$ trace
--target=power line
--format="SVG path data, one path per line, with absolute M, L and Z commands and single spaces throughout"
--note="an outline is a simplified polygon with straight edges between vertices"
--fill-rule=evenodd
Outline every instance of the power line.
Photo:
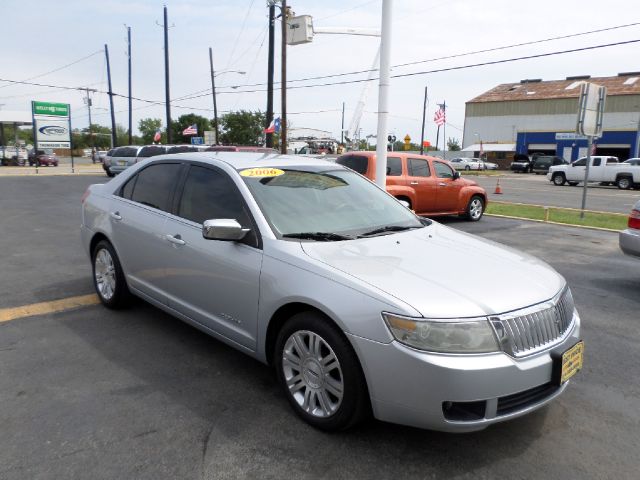
M 630 40 L 590 46 L 544 53 L 498 60 L 477 63 L 409 73 L 392 75 L 391 78 L 399 78 L 466 69 L 478 67 L 546 57 L 579 52 L 588 51 L 616 46 L 627 45 L 640 42 L 640 39 Z M 348 80 L 337 82 L 329 82 L 321 84 L 316 84 L 295 86 L 287 87 L 290 89 L 297 89 L 360 83 L 365 82 L 379 80 L 376 78 Z M 82 87 L 69 87 L 6 79 L 0 78 L 0 81 L 8 82 L 14 84 L 19 84 L 34 85 L 44 87 L 74 90 L 82 89 Z M 219 93 L 231 94 L 265 92 L 265 89 L 257 89 L 255 90 L 247 90 L 220 92 Z M 136 101 L 157 105 L 164 105 L 165 102 L 132 97 Z M 128 95 L 120 94 L 113 92 L 113 96 L 128 98 Z M 200 95 L 189 98 L 191 99 L 201 97 L 205 95 Z M 106 94 L 105 91 L 98 90 L 95 92 Z M 190 108 L 197 109 L 194 107 L 181 107 L 178 108 Z
M 413 65 L 457 58 L 474 55 L 481 53 L 488 53 L 508 49 L 571 38 L 636 26 L 640 25 L 640 21 L 627 24 L 614 26 L 566 35 L 552 37 L 514 44 L 505 45 L 486 49 L 449 55 L 395 65 L 391 68 L 400 68 Z M 378 69 L 368 69 L 324 75 L 288 80 L 288 83 L 317 80 L 368 73 Z M 232 89 L 267 85 L 262 81 L 261 83 L 228 85 L 217 88 L 234 88 Z M 195 94 L 205 92 L 203 90 L 193 93 Z M 188 95 L 181 97 L 184 98 L 188 97 Z M 279 82 L 274 83 L 279 85 Z
M 70 63 L 57 68 L 35 76 L 24 79 L 23 81 L 28 81 L 48 75 L 59 71 L 74 65 L 103 52 L 101 50 L 92 53 L 88 55 Z M 10 85 L 4 85 L 0 87 L 0 88 L 4 88 Z

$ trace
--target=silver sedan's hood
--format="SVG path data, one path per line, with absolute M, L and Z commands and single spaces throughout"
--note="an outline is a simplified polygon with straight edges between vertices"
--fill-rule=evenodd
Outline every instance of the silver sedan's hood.
M 457 231 L 434 222 L 430 227 L 405 232 L 351 241 L 325 242 L 303 242 L 302 247 L 307 255 L 389 294 L 410 305 L 425 317 L 436 318 L 470 317 L 502 313 L 532 305 L 550 299 L 565 285 L 564 279 L 548 265 L 535 257 L 475 236 Z

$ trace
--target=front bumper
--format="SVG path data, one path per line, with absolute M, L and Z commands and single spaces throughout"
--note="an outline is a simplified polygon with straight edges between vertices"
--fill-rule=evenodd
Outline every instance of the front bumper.
M 569 348 L 580 339 L 580 319 L 575 311 L 574 326 L 561 342 L 549 349 L 534 355 L 516 359 L 502 352 L 482 355 L 456 355 L 427 353 L 409 348 L 395 341 L 385 344 L 350 335 L 350 339 L 360 357 L 367 381 L 374 415 L 379 420 L 433 430 L 453 432 L 467 432 L 481 430 L 492 424 L 521 416 L 542 407 L 562 393 L 568 384 L 557 386 L 552 385 L 553 352 L 560 352 Z M 476 415 L 452 415 L 449 409 L 452 405 L 472 405 L 479 408 Z
M 626 254 L 632 256 L 640 257 L 640 230 L 634 229 L 629 228 L 619 233 L 619 245 L 622 251 Z

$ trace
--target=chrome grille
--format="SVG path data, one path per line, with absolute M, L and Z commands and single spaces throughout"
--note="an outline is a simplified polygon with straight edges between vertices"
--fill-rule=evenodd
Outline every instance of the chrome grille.
M 513 356 L 518 357 L 528 355 L 547 348 L 555 343 L 569 331 L 573 321 L 574 304 L 571 291 L 567 288 L 552 300 L 532 307 L 496 317 L 490 318 L 503 350 Z

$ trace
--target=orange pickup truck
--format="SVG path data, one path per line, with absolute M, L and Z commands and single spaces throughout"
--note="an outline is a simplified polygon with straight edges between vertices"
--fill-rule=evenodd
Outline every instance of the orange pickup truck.
M 408 203 L 410 208 L 420 215 L 430 216 L 443 215 L 461 215 L 472 221 L 478 221 L 482 216 L 487 203 L 487 192 L 474 181 L 461 178 L 448 161 L 433 157 L 397 152 L 389 152 L 387 158 L 387 170 L 386 189 L 389 194 Z M 372 180 L 375 180 L 376 162 L 376 152 L 351 152 L 338 157 L 337 163 L 348 167 Z

